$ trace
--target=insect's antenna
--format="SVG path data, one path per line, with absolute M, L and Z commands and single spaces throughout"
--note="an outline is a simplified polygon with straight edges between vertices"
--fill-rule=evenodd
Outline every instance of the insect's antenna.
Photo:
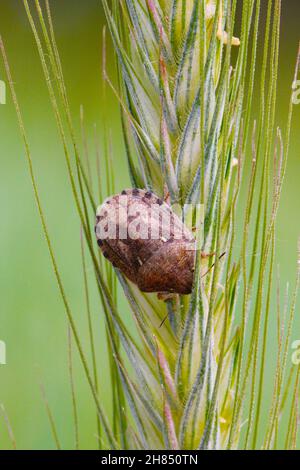
M 168 317 L 168 313 L 163 319 L 159 326 L 159 328 L 161 328 L 167 319 Z
M 215 265 L 215 263 L 213 263 L 211 267 L 201 276 L 201 278 L 205 277 L 212 269 Z M 220 260 L 225 256 L 226 252 L 224 252 L 219 256 L 219 260 Z

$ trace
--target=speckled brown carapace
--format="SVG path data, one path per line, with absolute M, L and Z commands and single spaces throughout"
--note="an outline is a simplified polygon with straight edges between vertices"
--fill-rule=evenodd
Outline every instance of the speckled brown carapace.
M 140 189 L 129 189 L 107 199 L 98 209 L 95 230 L 98 244 L 106 258 L 143 292 L 156 292 L 186 294 L 191 293 L 193 282 L 195 248 L 195 240 L 192 234 L 173 211 L 168 204 L 151 192 Z

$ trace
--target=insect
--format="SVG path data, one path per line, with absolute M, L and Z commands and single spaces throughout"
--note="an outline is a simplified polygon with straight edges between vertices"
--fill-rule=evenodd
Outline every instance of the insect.
M 193 286 L 195 254 L 195 239 L 192 233 L 172 210 L 170 206 L 152 192 L 140 189 L 127 189 L 118 194 L 108 198 L 97 210 L 95 230 L 98 245 L 106 258 L 143 292 L 154 292 L 166 294 L 190 294 Z

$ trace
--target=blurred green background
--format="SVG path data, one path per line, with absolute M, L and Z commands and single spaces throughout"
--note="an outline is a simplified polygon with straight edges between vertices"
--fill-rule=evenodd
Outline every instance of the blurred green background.
M 0 105 L 0 201 L 1 219 L 0 242 L 0 340 L 5 341 L 7 349 L 7 365 L 0 365 L 0 403 L 4 404 L 15 435 L 18 447 L 28 449 L 55 448 L 38 383 L 43 380 L 63 448 L 73 448 L 74 442 L 70 387 L 67 364 L 67 326 L 64 310 L 52 271 L 36 208 L 14 110 L 10 97 L 7 92 L 7 105 Z M 80 257 L 80 229 L 70 190 L 62 148 L 58 135 L 33 37 L 21 0 L 0 0 L 0 32 L 5 43 L 31 146 L 41 196 L 63 279 L 75 318 L 80 329 L 85 350 L 89 349 Z M 116 173 L 116 191 L 129 184 L 120 127 L 118 104 L 108 90 L 106 104 L 102 99 L 101 49 L 104 18 L 100 0 L 50 0 L 76 131 L 80 135 L 80 104 L 84 106 L 89 148 L 93 151 L 93 128 L 96 123 L 100 141 L 103 141 L 103 121 L 104 117 L 111 133 Z M 297 254 L 297 239 L 300 233 L 299 201 L 300 197 L 300 104 L 295 109 L 289 160 L 277 227 L 277 243 L 281 282 L 284 290 L 287 281 L 294 283 Z M 296 0 L 283 3 L 277 123 L 285 127 L 299 35 L 300 3 Z M 93 448 L 97 446 L 95 415 L 90 394 L 74 349 L 76 390 L 78 398 L 81 448 Z M 104 325 L 99 302 L 92 289 L 91 295 L 94 329 L 96 334 L 101 396 L 106 408 L 110 408 L 110 392 L 106 357 Z M 0 418 L 0 449 L 11 447 L 2 418 Z M 108 40 L 107 56 L 109 74 L 114 78 L 114 68 L 112 48 Z M 292 339 L 300 339 L 300 324 L 298 312 Z M 89 277 L 93 279 L 92 264 L 88 263 Z M 129 316 L 125 303 L 120 311 Z M 0 79 L 5 79 L 1 62 Z M 269 358 L 275 345 L 269 344 Z

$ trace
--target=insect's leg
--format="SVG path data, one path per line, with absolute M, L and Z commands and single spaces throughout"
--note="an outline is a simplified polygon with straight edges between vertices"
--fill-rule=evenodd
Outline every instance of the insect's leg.
M 208 258 L 215 256 L 216 253 L 215 252 L 211 253 L 209 253 L 201 252 L 201 258 L 205 259 Z
M 177 331 L 177 321 L 174 317 L 176 314 L 172 307 L 171 311 L 167 308 L 168 312 L 162 320 L 159 326 L 160 329 L 168 318 L 169 318 L 170 324 L 173 331 Z M 173 304 L 175 302 L 180 304 L 180 297 L 178 294 L 162 293 L 158 293 L 157 296 L 159 300 L 162 300 L 169 303 L 170 302 Z M 175 320 L 175 324 L 174 325 L 174 320 Z
M 213 265 L 200 277 L 203 277 L 207 275 L 215 265 L 215 263 L 211 264 Z M 219 256 L 219 260 L 223 258 L 225 256 L 226 252 L 224 252 Z
M 175 299 L 177 295 L 178 294 L 163 292 L 159 292 L 157 295 L 158 300 L 166 301 Z
M 168 318 L 168 313 L 163 319 L 160 324 L 159 327 L 160 329 L 162 327 L 165 322 Z
M 167 203 L 170 207 L 171 203 L 170 192 L 169 193 L 168 188 L 166 184 L 164 186 L 164 198 L 163 198 L 165 203 Z

